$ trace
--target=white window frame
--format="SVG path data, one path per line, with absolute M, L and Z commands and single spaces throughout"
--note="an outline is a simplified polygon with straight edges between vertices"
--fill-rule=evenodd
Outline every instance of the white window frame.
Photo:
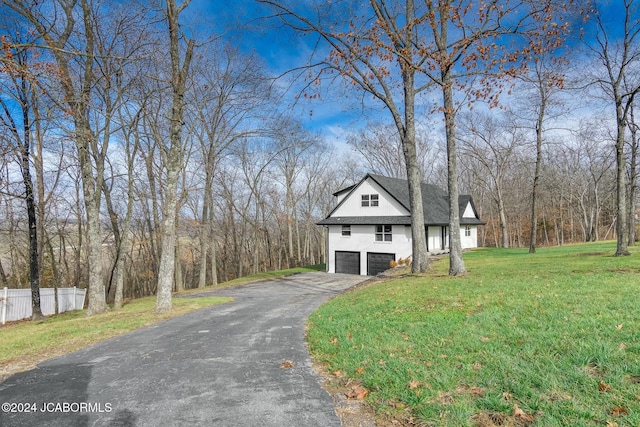
M 466 227 L 465 225 L 465 237 L 471 237 L 471 227 L 467 225 Z
M 361 207 L 378 207 L 379 205 L 379 194 L 362 194 L 361 197 Z
M 375 225 L 375 242 L 382 243 L 388 242 L 392 242 L 392 232 L 393 230 L 392 225 Z
M 341 236 L 346 237 L 350 237 L 351 235 L 351 226 L 349 225 L 342 225 L 341 234 Z

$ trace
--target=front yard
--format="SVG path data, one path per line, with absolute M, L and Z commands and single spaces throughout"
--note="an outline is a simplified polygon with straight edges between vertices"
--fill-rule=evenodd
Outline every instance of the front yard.
M 542 248 L 533 256 L 524 249 L 481 249 L 464 254 L 469 275 L 459 278 L 447 277 L 447 258 L 437 262 L 429 274 L 390 279 L 341 296 L 327 303 L 310 317 L 308 338 L 312 354 L 332 372 L 336 383 L 361 385 L 365 399 L 382 418 L 399 420 L 406 425 L 448 426 L 640 426 L 640 251 L 632 247 L 633 256 L 616 258 L 614 242 Z

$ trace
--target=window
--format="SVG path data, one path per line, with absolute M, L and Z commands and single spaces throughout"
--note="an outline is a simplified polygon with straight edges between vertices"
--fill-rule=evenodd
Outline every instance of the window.
M 366 194 L 361 196 L 361 206 L 364 207 L 375 207 L 379 206 L 379 195 L 377 194 Z
M 376 227 L 375 240 L 377 242 L 391 242 L 392 240 L 392 226 L 390 225 L 377 225 Z
M 470 237 L 471 235 L 471 228 L 470 226 L 466 226 L 465 229 L 465 237 Z
M 351 236 L 351 229 L 350 225 L 343 225 L 342 228 L 342 236 Z

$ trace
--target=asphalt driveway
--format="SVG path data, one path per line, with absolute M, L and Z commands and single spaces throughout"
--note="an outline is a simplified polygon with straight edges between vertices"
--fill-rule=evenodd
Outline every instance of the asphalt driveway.
M 304 323 L 311 312 L 328 299 L 363 280 L 360 276 L 318 273 L 304 273 L 276 280 L 206 293 L 234 297 L 234 302 L 205 309 L 112 339 L 71 354 L 44 362 L 33 370 L 15 375 L 0 384 L 0 426 L 293 426 L 340 426 L 331 397 L 320 387 L 318 378 L 313 371 L 304 339 Z M 294 363 L 292 367 L 279 368 L 286 359 Z

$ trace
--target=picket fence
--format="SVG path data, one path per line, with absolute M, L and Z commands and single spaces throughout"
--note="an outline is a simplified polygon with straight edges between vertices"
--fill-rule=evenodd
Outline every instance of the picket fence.
M 9 289 L 6 287 L 0 291 L 0 311 L 1 321 L 3 325 L 8 321 L 14 321 L 32 317 L 31 289 Z M 86 293 L 86 289 L 74 288 L 58 288 L 58 297 L 59 313 L 74 310 L 83 310 Z M 55 292 L 53 288 L 40 288 L 40 302 L 43 315 L 50 315 L 55 313 Z

